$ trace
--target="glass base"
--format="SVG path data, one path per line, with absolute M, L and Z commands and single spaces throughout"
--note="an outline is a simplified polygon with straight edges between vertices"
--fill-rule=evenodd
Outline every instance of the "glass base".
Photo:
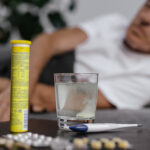
M 94 119 L 89 119 L 83 120 L 85 119 L 77 120 L 71 120 L 62 118 L 58 118 L 58 125 L 60 129 L 65 130 L 70 126 L 77 124 L 90 123 L 94 123 Z

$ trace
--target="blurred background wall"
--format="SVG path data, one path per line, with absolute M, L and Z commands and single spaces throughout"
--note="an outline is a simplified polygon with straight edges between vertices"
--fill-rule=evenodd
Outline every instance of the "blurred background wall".
M 109 13 L 118 12 L 126 16 L 130 19 L 134 18 L 133 17 L 136 13 L 139 8 L 144 4 L 145 0 L 76 0 L 77 4 L 76 11 L 73 12 L 68 18 L 69 23 L 73 25 L 88 19 L 98 15 L 108 14 Z
M 101 15 L 113 13 L 120 13 L 126 16 L 130 19 L 134 18 L 133 17 L 146 0 L 1 0 L 0 3 L 0 44 L 6 44 L 11 39 L 24 39 L 31 40 L 38 34 L 42 32 L 51 32 L 57 29 L 63 28 L 68 25 L 74 25 L 94 17 Z

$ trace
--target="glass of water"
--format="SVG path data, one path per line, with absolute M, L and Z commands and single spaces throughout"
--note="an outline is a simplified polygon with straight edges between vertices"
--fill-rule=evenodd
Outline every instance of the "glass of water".
M 54 76 L 55 84 L 56 104 L 56 108 L 59 128 L 63 129 L 71 125 L 83 123 L 91 123 L 93 122 L 95 118 L 96 106 L 97 102 L 98 84 L 98 74 L 96 73 L 56 73 Z

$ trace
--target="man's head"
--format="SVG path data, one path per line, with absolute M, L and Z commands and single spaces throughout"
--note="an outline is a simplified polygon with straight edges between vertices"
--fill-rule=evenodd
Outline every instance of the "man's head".
M 144 5 L 135 18 L 129 27 L 127 31 L 127 32 L 126 36 L 125 41 L 128 46 L 134 50 L 144 52 L 150 53 L 150 0 L 147 0 L 146 4 Z

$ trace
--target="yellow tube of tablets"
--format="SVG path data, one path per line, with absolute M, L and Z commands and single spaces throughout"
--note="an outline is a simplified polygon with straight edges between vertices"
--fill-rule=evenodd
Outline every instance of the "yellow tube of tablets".
M 24 132 L 28 131 L 28 116 L 29 98 L 29 61 L 30 47 L 31 43 L 30 41 L 22 40 L 12 40 L 10 43 L 12 44 L 11 61 L 11 97 L 10 116 L 10 131 L 13 132 Z

